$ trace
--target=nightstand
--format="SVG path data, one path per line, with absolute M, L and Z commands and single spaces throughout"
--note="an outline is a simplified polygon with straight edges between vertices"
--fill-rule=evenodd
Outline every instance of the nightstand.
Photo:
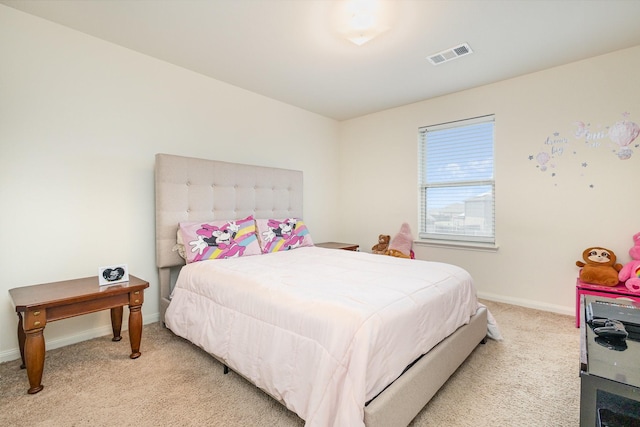
M 315 244 L 315 246 L 332 249 L 338 249 L 354 251 L 359 251 L 359 245 L 355 244 L 346 243 L 334 242 L 325 242 L 321 243 Z

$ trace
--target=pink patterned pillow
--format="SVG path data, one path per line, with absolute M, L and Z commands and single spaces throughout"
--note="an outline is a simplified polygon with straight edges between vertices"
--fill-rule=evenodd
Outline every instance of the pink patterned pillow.
M 256 232 L 255 222 L 252 215 L 244 219 L 227 221 L 193 222 L 179 224 L 179 233 L 185 248 L 186 262 L 188 263 L 211 259 L 218 259 L 261 254 Z
M 257 219 L 256 221 L 260 244 L 263 253 L 268 253 L 293 249 L 305 246 L 313 246 L 313 242 L 308 229 L 302 220 L 294 218 L 287 218 L 285 219 Z

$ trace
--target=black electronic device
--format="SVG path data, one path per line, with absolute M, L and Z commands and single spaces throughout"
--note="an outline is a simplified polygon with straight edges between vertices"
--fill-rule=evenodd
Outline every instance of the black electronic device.
M 587 323 L 594 328 L 601 327 L 605 326 L 605 324 L 608 319 L 602 318 L 596 318 L 589 320 Z
M 640 307 L 635 306 L 633 305 L 595 300 L 597 301 L 590 302 L 586 308 L 586 319 L 589 324 L 593 326 L 593 322 L 597 319 L 614 319 L 623 323 L 629 332 L 640 332 Z
M 596 327 L 595 326 L 593 330 L 595 334 L 602 338 L 609 339 L 624 340 L 629 336 L 624 326 L 620 321 L 612 319 L 606 319 L 603 326 Z

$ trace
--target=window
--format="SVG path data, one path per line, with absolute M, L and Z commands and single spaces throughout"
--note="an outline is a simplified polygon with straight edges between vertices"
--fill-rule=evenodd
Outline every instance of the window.
M 472 119 L 424 127 L 419 129 L 419 166 L 420 216 L 419 235 L 421 239 L 489 244 L 495 244 L 494 181 L 494 115 L 489 115 Z

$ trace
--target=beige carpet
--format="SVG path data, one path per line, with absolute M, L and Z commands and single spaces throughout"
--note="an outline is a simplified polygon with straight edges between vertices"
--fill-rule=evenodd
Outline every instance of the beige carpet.
M 43 379 L 44 389 L 36 395 L 27 395 L 28 383 L 25 370 L 20 370 L 18 360 L 0 364 L 0 426 L 258 426 L 303 426 L 302 420 L 234 373 L 223 375 L 222 365 L 201 350 L 154 323 L 144 327 L 140 359 L 130 360 L 127 333 L 120 343 L 111 342 L 110 337 L 99 338 L 47 352 Z M 410 426 L 579 426 L 579 334 L 573 318 L 484 300 L 500 326 L 505 341 L 491 341 L 478 347 L 413 422 Z

